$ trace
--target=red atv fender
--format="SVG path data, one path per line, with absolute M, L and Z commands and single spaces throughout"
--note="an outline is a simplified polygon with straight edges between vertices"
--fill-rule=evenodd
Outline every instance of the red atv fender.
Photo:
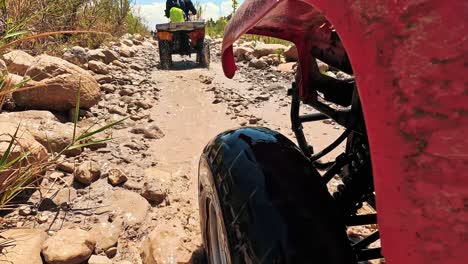
M 243 34 L 248 33 L 277 37 L 294 42 L 298 48 L 301 71 L 307 73 L 311 48 L 329 43 L 333 25 L 346 49 L 356 79 L 363 108 L 371 148 L 373 169 L 383 253 L 388 264 L 425 263 L 462 263 L 468 256 L 465 245 L 468 234 L 468 213 L 467 209 L 468 193 L 468 135 L 467 44 L 468 30 L 464 21 L 468 12 L 466 1 L 452 0 L 441 1 L 431 0 L 411 1 L 361 0 L 246 0 L 233 17 L 226 29 L 222 52 L 223 69 L 227 77 L 233 77 L 236 70 L 232 46 Z M 308 81 L 304 74 L 300 87 L 307 87 Z M 301 97 L 305 100 L 308 96 L 305 89 L 301 89 Z

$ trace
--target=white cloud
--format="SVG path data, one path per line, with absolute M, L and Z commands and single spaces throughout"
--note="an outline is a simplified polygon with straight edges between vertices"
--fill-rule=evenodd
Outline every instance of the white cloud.
M 220 16 L 220 7 L 216 4 L 212 2 L 208 2 L 208 3 L 202 5 L 203 7 L 203 13 L 204 11 L 203 18 L 206 20 L 210 19 L 217 20 Z
M 167 23 L 168 19 L 163 15 L 165 15 L 164 11 L 166 6 L 164 2 L 154 2 L 156 3 L 148 4 L 138 5 L 135 7 L 139 9 L 140 14 L 145 20 L 150 29 L 154 29 L 156 24 L 163 23 Z
M 231 14 L 233 10 L 232 5 L 232 1 L 228 0 L 224 1 L 223 1 L 220 6 L 221 10 L 221 16 L 227 16 Z
M 136 9 L 139 10 L 140 15 L 143 17 L 149 28 L 153 29 L 157 23 L 167 23 L 168 19 L 164 16 L 164 12 L 166 5 L 164 0 L 158 0 L 154 2 L 149 4 L 142 4 L 136 5 Z M 207 20 L 210 19 L 216 20 L 222 16 L 226 16 L 232 13 L 232 0 L 223 0 L 220 4 L 210 1 L 201 4 L 203 9 L 203 19 Z M 239 4 L 243 2 L 242 0 L 239 3 Z M 197 1 L 193 1 L 194 3 Z

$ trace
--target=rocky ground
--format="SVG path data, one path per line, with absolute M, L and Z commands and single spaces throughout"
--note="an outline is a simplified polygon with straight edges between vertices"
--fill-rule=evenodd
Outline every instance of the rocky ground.
M 27 85 L 44 87 L 17 93 L 7 99 L 0 117 L 0 153 L 4 152 L 9 138 L 2 133 L 13 133 L 21 120 L 21 148 L 38 149 L 29 162 L 34 163 L 45 162 L 45 158 L 58 160 L 57 166 L 48 166 L 38 187 L 22 195 L 14 209 L 2 213 L 0 238 L 13 242 L 15 246 L 4 246 L 0 260 L 16 263 L 193 263 L 199 262 L 201 243 L 199 224 L 197 186 L 197 169 L 199 156 L 205 144 L 218 133 L 230 128 L 249 125 L 271 127 L 294 139 L 290 129 L 289 112 L 290 100 L 285 94 L 294 77 L 297 55 L 293 48 L 277 45 L 242 43 L 234 50 L 240 66 L 239 74 L 232 80 L 224 78 L 219 61 L 221 40 L 212 40 L 212 66 L 210 70 L 197 68 L 192 59 L 176 57 L 173 71 L 162 71 L 157 68 L 158 55 L 157 45 L 153 40 L 128 35 L 102 49 L 92 50 L 76 47 L 66 50 L 62 58 L 41 55 L 35 58 L 21 51 L 14 51 L 4 55 L 4 67 L 8 68 L 10 81 L 17 83 L 24 79 L 32 79 Z M 61 152 L 73 139 L 76 96 L 78 89 L 81 95 L 77 135 L 115 122 L 120 122 L 114 127 L 93 136 L 92 140 L 99 143 Z M 329 121 L 315 123 L 306 128 L 309 139 L 320 150 L 343 132 L 343 128 Z M 320 69 L 327 74 L 343 74 L 329 71 L 325 64 Z M 112 141 L 98 141 L 112 136 Z M 336 189 L 336 181 L 329 188 Z M 306 107 L 304 111 L 315 111 Z

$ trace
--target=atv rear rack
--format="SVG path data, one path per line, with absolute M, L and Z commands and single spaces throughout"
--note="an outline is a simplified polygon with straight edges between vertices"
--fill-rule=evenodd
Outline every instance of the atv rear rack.
M 168 31 L 172 32 L 179 31 L 191 31 L 199 29 L 204 29 L 205 27 L 205 22 L 199 21 L 186 21 L 188 22 L 173 23 L 157 24 L 156 26 L 156 30 L 159 31 Z

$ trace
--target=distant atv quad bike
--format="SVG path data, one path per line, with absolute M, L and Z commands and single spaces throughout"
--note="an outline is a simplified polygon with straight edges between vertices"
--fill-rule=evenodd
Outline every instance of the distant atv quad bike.
M 205 41 L 205 22 L 196 22 L 188 21 L 186 22 L 160 24 L 156 25 L 156 30 L 155 37 L 158 41 L 159 45 L 160 63 L 161 68 L 167 70 L 171 68 L 172 64 L 172 54 L 187 55 L 191 55 L 192 53 L 196 53 L 196 58 L 197 62 L 200 66 L 209 68 L 210 62 L 210 48 L 209 43 Z
M 242 128 L 223 132 L 207 145 L 201 157 L 199 169 L 199 199 L 203 239 L 209 263 L 293 263 L 348 264 L 384 257 L 387 264 L 461 264 L 468 259 L 467 241 L 468 233 L 468 137 L 467 42 L 468 30 L 463 20 L 468 12 L 466 1 L 450 0 L 445 1 L 325 0 L 245 0 L 226 27 L 222 53 L 223 68 L 226 76 L 232 78 L 236 70 L 232 44 L 245 33 L 274 37 L 291 41 L 298 47 L 299 73 L 289 92 L 292 97 L 291 112 L 292 128 L 297 139 L 297 145 L 279 133 L 266 128 Z M 345 132 L 326 148 L 318 151 L 307 143 L 301 124 L 330 118 L 345 128 Z M 344 80 L 322 75 L 318 70 L 316 58 L 353 77 Z M 348 230 L 354 226 L 369 226 L 378 230 L 356 240 Z M 343 142 L 346 146 L 345 150 L 328 164 L 320 159 Z M 326 185 L 333 178 L 341 179 L 342 183 L 331 195 Z M 321 113 L 300 114 L 300 104 L 311 105 Z M 364 205 L 373 207 L 376 213 L 364 213 L 359 209 Z

